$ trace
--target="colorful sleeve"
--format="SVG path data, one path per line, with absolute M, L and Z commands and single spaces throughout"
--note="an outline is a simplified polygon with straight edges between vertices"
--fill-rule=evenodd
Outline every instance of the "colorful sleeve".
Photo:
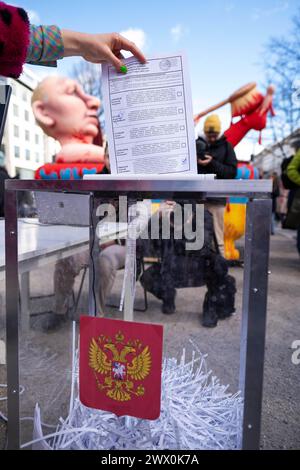
M 28 50 L 26 63 L 49 66 L 56 66 L 59 59 L 63 58 L 64 52 L 64 48 L 60 29 L 56 25 L 46 26 L 37 26 L 31 25 L 30 30 L 31 33 L 30 38 L 30 45 Z

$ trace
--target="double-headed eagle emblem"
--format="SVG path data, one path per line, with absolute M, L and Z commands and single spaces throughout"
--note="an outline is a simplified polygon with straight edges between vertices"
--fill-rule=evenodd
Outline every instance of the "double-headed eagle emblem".
M 143 396 L 145 393 L 145 387 L 141 384 L 150 373 L 152 362 L 148 345 L 144 347 L 139 340 L 124 342 L 124 335 L 119 331 L 114 340 L 101 334 L 97 339 L 92 338 L 89 348 L 89 366 L 93 369 L 97 385 L 99 391 L 104 391 L 108 397 L 114 400 L 122 402 L 131 400 L 132 396 Z

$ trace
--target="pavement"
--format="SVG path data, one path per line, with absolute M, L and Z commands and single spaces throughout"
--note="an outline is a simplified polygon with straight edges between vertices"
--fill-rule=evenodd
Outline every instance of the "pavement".
M 300 340 L 300 259 L 295 246 L 295 232 L 278 230 L 271 240 L 270 268 L 265 366 L 264 389 L 262 416 L 261 449 L 300 449 L 300 365 L 293 364 L 292 360 L 294 340 Z M 172 315 L 163 315 L 160 310 L 161 304 L 155 297 L 149 294 L 149 307 L 146 313 L 135 312 L 135 320 L 143 322 L 164 323 L 164 355 L 179 358 L 184 347 L 190 356 L 196 345 L 203 353 L 208 354 L 207 364 L 215 376 L 233 392 L 238 391 L 239 359 L 239 351 L 243 278 L 243 268 L 235 267 L 230 270 L 237 282 L 236 315 L 219 323 L 215 329 L 206 329 L 201 326 L 200 321 L 201 308 L 205 292 L 205 288 L 182 289 L 178 291 L 176 301 L 177 312 Z M 21 399 L 21 417 L 32 417 L 35 404 L 40 403 L 43 421 L 55 425 L 60 417 L 66 416 L 69 404 L 72 328 L 68 323 L 55 333 L 43 333 L 30 329 L 28 333 L 20 332 L 20 383 L 25 387 Z M 53 294 L 53 265 L 45 269 L 31 273 L 31 292 L 33 296 Z M 53 297 L 31 301 L 31 313 L 51 310 Z M 22 442 L 30 440 L 32 433 L 32 422 L 25 419 L 22 423 Z M 117 302 L 120 294 L 123 271 L 119 271 L 113 291 L 111 302 Z M 86 313 L 88 303 L 87 282 L 85 282 L 80 304 L 80 313 Z M 0 449 L 5 447 L 6 426 L 0 417 Z M 110 308 L 107 313 L 108 318 L 122 318 L 119 310 Z M 6 367 L 0 364 L 0 384 L 6 384 Z M 0 340 L 4 338 L 4 317 L 3 308 L 0 314 Z M 137 286 L 137 303 L 142 304 L 142 288 Z M 0 400 L 0 412 L 6 414 L 6 402 Z M 5 389 L 0 389 L 0 398 L 5 395 Z M 3 296 L 4 285 L 0 285 L 0 292 Z

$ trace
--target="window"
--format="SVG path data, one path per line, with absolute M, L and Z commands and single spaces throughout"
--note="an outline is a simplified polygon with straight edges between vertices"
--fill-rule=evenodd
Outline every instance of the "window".
M 20 116 L 19 115 L 19 111 L 18 106 L 14 104 L 13 107 L 13 115 L 16 117 Z
M 35 144 L 37 144 L 38 146 L 39 142 L 39 136 L 37 133 L 35 136 Z
M 30 134 L 28 130 L 25 130 L 25 140 L 28 142 L 30 139 Z
M 22 97 L 23 101 L 27 102 L 27 92 L 25 91 L 23 91 Z
M 35 161 L 38 162 L 39 162 L 39 154 L 37 151 L 35 154 Z
M 28 123 L 29 119 L 29 113 L 26 109 L 25 111 L 25 115 L 24 113 L 25 118 L 25 122 L 26 120 Z
M 19 127 L 15 125 L 14 126 L 14 137 L 18 138 L 19 136 Z
M 26 160 L 30 160 L 30 150 L 26 149 L 25 154 L 25 156 Z
M 16 146 L 14 148 L 14 154 L 15 158 L 20 158 L 20 147 Z

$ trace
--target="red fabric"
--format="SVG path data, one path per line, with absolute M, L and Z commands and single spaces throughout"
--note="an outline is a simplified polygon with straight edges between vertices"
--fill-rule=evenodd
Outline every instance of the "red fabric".
M 10 6 L 0 1 L 0 74 L 7 77 L 18 78 L 22 72 L 23 63 L 25 63 L 30 39 L 30 27 L 27 14 L 23 9 Z
M 37 170 L 35 174 L 35 179 L 39 180 L 44 179 L 82 179 L 84 170 L 91 173 L 97 174 L 101 173 L 104 167 L 104 163 L 98 164 L 94 163 L 70 164 L 62 164 L 50 163 L 44 165 Z M 71 175 L 68 178 L 68 172 Z
M 247 116 L 242 119 L 236 123 L 231 125 L 230 127 L 224 134 L 228 141 L 234 148 L 242 140 L 249 131 L 253 129 L 259 131 L 260 131 L 266 127 L 267 117 L 267 112 L 260 116 L 259 110 Z
M 158 419 L 160 415 L 162 359 L 163 327 L 159 325 L 155 325 L 83 316 L 80 320 L 80 341 L 79 384 L 80 400 L 87 407 L 111 412 L 119 416 L 132 416 L 137 418 L 153 420 Z

